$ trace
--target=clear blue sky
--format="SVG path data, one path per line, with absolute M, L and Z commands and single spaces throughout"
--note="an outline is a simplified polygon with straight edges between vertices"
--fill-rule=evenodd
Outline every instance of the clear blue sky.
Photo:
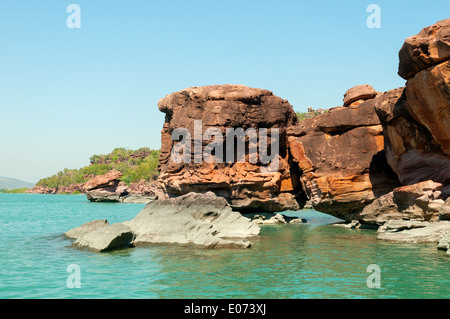
M 450 16 L 450 0 L 421 1 L 391 0 L 302 1 L 226 0 L 159 1 L 141 0 L 116 1 L 54 0 L 37 1 L 25 0 L 18 1 L 2 0 L 0 4 L 0 175 L 35 182 L 64 168 L 79 168 L 87 164 L 91 155 L 109 152 L 116 147 L 138 148 L 144 146 L 159 148 L 164 115 L 157 110 L 157 101 L 169 93 L 193 86 L 233 83 L 268 89 L 291 103 L 296 111 L 305 111 L 307 107 L 326 108 L 341 105 L 343 94 L 351 86 L 368 83 L 380 92 L 402 86 L 405 82 L 397 75 L 398 52 L 405 38 L 417 33 L 424 27 Z M 68 29 L 66 7 L 73 2 L 81 7 L 81 29 Z M 373 2 L 381 7 L 381 29 L 368 29 L 366 7 Z

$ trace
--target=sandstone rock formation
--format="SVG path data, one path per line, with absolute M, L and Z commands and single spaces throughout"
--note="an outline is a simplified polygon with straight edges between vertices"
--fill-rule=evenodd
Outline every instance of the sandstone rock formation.
M 382 225 L 391 220 L 437 221 L 441 220 L 440 214 L 444 201 L 440 198 L 441 194 L 442 184 L 436 183 L 432 181 L 426 181 L 420 183 L 396 188 L 391 192 L 376 199 L 370 204 L 364 207 L 358 218 L 366 223 L 377 225 Z
M 112 170 L 107 173 L 102 175 L 97 176 L 94 178 L 85 183 L 83 187 L 85 191 L 89 191 L 103 187 L 110 186 L 110 183 L 115 181 L 124 175 L 120 172 L 116 170 Z
M 407 39 L 400 53 L 400 59 L 399 74 L 407 79 L 406 87 L 386 92 L 381 98 L 377 99 L 376 110 L 384 130 L 386 156 L 389 164 L 398 176 L 403 185 L 407 185 L 429 180 L 444 184 L 442 191 L 444 199 L 450 195 L 450 134 L 450 89 L 450 19 L 446 19 L 426 28 L 417 35 Z
M 288 130 L 288 139 L 289 151 L 293 158 L 292 171 L 296 172 L 295 176 L 300 180 L 302 187 L 316 210 L 347 220 L 354 220 L 366 205 L 400 185 L 395 175 L 387 164 L 384 152 L 383 131 L 378 117 L 375 112 L 375 99 L 365 101 L 356 107 L 339 107 L 331 109 L 326 113 L 304 121 Z
M 431 26 L 425 28 L 417 34 L 408 38 L 403 45 L 399 53 L 399 59 L 400 61 L 398 74 L 405 79 L 413 77 L 416 73 L 429 67 L 450 59 L 450 18 L 438 22 Z
M 211 191 L 227 199 L 234 208 L 241 211 L 261 210 L 274 212 L 300 209 L 302 193 L 297 184 L 297 179 L 291 176 L 290 159 L 286 143 L 286 128 L 297 123 L 297 117 L 290 104 L 267 90 L 251 88 L 241 85 L 213 85 L 202 87 L 194 87 L 173 93 L 160 100 L 158 104 L 159 110 L 165 113 L 166 117 L 162 133 L 162 141 L 160 163 L 160 175 L 157 181 L 159 189 L 158 197 L 163 199 L 193 192 L 205 193 Z M 261 144 L 259 138 L 256 146 L 258 150 L 258 161 L 251 163 L 249 156 L 251 144 L 247 135 L 245 149 L 246 159 L 240 163 L 236 157 L 230 161 L 222 158 L 223 162 L 207 163 L 203 160 L 199 163 L 195 163 L 195 142 L 192 143 L 190 163 L 176 163 L 170 154 L 175 143 L 172 139 L 172 133 L 177 129 L 184 128 L 189 131 L 193 140 L 195 133 L 194 120 L 202 120 L 201 137 L 207 129 L 215 128 L 224 138 L 224 145 L 229 141 L 233 142 L 233 136 L 226 136 L 227 129 L 254 129 L 259 135 L 262 128 L 279 129 L 279 169 L 275 172 L 265 172 L 266 165 L 261 160 Z M 200 146 L 202 154 L 212 139 L 204 139 Z M 237 154 L 236 146 L 239 141 L 236 137 L 234 153 Z M 270 141 L 268 145 L 269 150 L 271 145 Z
M 117 202 L 140 203 L 147 203 L 155 198 L 154 190 L 155 191 L 154 186 L 149 183 L 142 180 L 136 183 L 131 183 L 129 186 L 120 180 L 122 173 L 116 170 L 111 170 L 105 174 L 94 177 L 82 186 L 82 191 L 87 194 L 87 199 L 93 202 Z
M 88 200 L 96 202 L 97 201 L 112 201 L 110 202 L 120 201 L 120 198 L 128 195 L 127 189 L 127 185 L 118 179 L 122 177 L 122 173 L 116 170 L 112 170 L 107 173 L 102 175 L 97 176 L 84 184 L 83 189 L 87 196 Z
M 354 87 L 347 90 L 344 96 L 343 103 L 344 101 L 344 106 L 357 106 L 367 100 L 368 100 L 372 99 L 376 97 L 378 93 L 372 86 L 366 84 L 364 85 L 359 85 Z

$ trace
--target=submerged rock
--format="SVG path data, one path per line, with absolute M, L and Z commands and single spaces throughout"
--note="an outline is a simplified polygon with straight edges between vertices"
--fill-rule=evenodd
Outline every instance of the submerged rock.
M 120 180 L 122 173 L 116 170 L 112 170 L 107 173 L 95 177 L 84 184 L 83 189 L 87 196 L 87 199 L 92 202 L 112 202 L 135 203 L 147 203 L 155 199 L 155 187 L 150 183 L 143 180 L 133 183 L 128 186 L 127 184 Z
M 376 111 L 380 118 L 384 133 L 385 141 L 385 149 L 388 162 L 404 185 L 414 184 L 426 180 L 431 180 L 444 184 L 442 192 L 447 198 L 450 194 L 450 187 L 445 187 L 450 184 L 450 123 L 448 119 L 450 115 L 450 61 L 450 19 L 446 19 L 424 29 L 418 34 L 407 39 L 400 52 L 399 74 L 407 79 L 406 87 L 386 92 L 376 105 Z

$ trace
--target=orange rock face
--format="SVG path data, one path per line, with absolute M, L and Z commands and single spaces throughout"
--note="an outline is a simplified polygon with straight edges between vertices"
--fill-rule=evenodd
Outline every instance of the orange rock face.
M 444 198 L 450 194 L 450 130 L 450 18 L 439 22 L 422 30 L 418 35 L 408 38 L 400 52 L 400 74 L 408 79 L 405 88 L 390 91 L 385 93 L 382 98 L 377 99 L 376 111 L 380 118 L 384 131 L 387 160 L 392 168 L 397 174 L 402 184 L 407 185 L 429 180 L 444 184 L 443 190 Z
M 398 74 L 405 79 L 408 79 L 412 77 L 420 71 L 450 59 L 450 18 L 438 22 L 424 29 L 416 35 L 409 37 L 404 43 L 399 53 L 399 57 L 400 61 Z
M 107 173 L 102 175 L 100 175 L 90 180 L 84 184 L 83 188 L 85 191 L 89 191 L 98 188 L 105 186 L 108 186 L 109 183 L 114 181 L 120 178 L 123 174 L 120 172 L 116 170 L 112 170 Z
M 355 108 L 340 107 L 332 109 L 327 113 L 302 122 L 288 131 L 288 139 L 290 152 L 298 168 L 301 184 L 316 210 L 333 215 L 337 217 L 350 220 L 355 218 L 364 206 L 371 202 L 377 197 L 387 193 L 400 184 L 385 160 L 382 128 L 374 109 L 374 100 L 364 102 Z
M 419 72 L 406 82 L 406 98 L 408 102 L 406 106 L 409 113 L 415 120 L 423 125 L 431 134 L 436 142 L 440 145 L 442 150 L 446 155 L 450 156 L 450 65 L 450 61 L 447 61 Z
M 160 175 L 157 181 L 159 187 L 158 198 L 174 197 L 192 192 L 204 193 L 211 190 L 218 195 L 226 198 L 233 207 L 241 211 L 261 210 L 270 211 L 296 210 L 300 208 L 302 192 L 298 185 L 298 180 L 292 178 L 290 170 L 290 159 L 286 143 L 286 129 L 298 121 L 292 107 L 287 101 L 275 96 L 268 90 L 251 88 L 241 85 L 214 85 L 203 87 L 194 87 L 173 93 L 160 100 L 158 104 L 159 109 L 167 115 L 162 132 L 162 145 L 160 163 Z M 202 121 L 200 136 L 204 136 L 206 129 L 216 128 L 224 138 L 224 146 L 227 141 L 226 130 L 240 128 L 244 130 L 253 129 L 260 134 L 260 128 L 279 129 L 279 162 L 278 169 L 272 172 L 266 170 L 266 165 L 260 161 L 252 162 L 249 157 L 250 142 L 247 136 L 245 150 L 245 161 L 241 162 L 224 158 L 222 164 L 218 161 L 207 163 L 204 157 L 199 164 L 195 162 L 195 142 L 192 142 L 190 161 L 177 163 L 171 153 L 176 142 L 171 138 L 174 130 L 182 128 L 188 130 L 192 140 L 196 133 L 194 121 Z M 200 147 L 202 154 L 211 140 L 202 140 Z M 260 138 L 257 142 L 258 157 L 260 154 Z M 272 145 L 269 138 L 269 150 Z

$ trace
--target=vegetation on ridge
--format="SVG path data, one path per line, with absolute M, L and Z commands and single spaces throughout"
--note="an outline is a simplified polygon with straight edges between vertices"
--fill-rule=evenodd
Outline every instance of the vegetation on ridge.
M 143 180 L 150 181 L 156 178 L 158 174 L 157 167 L 158 167 L 160 151 L 145 147 L 136 150 L 132 150 L 124 148 L 117 148 L 108 154 L 93 155 L 90 159 L 90 165 L 77 169 L 65 169 L 52 176 L 39 180 L 36 185 L 52 188 L 74 185 L 84 183 L 96 176 L 104 174 L 113 169 L 120 171 L 123 175 L 121 180 L 127 184 Z
M 10 190 L 0 189 L 0 193 L 14 194 L 18 194 L 27 193 L 25 192 L 29 189 L 27 188 L 20 188 L 18 189 L 14 189 Z
M 312 108 L 308 108 L 308 111 L 306 112 L 296 112 L 296 114 L 298 118 L 299 121 L 302 121 L 306 119 L 309 119 L 321 114 L 329 112 L 327 111 L 329 110 L 318 109 L 316 110 Z

